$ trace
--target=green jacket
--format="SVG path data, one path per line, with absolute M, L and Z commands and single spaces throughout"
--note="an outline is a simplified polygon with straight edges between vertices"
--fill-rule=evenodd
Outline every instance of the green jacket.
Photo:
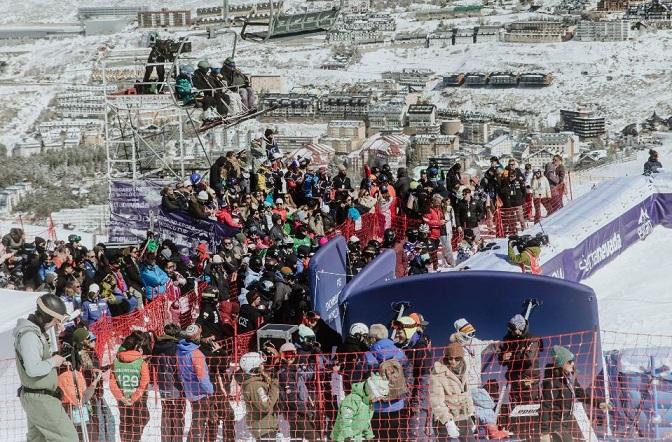
M 541 253 L 541 248 L 536 246 L 534 247 L 528 247 L 523 250 L 520 254 L 517 254 L 510 242 L 508 248 L 508 258 L 511 263 L 520 265 L 524 273 L 540 273 L 533 270 L 532 259 L 533 258 L 537 261 L 535 265 L 539 266 L 538 259 Z
M 307 245 L 310 249 L 312 246 L 312 242 L 311 238 L 307 235 L 302 239 L 297 238 L 299 237 L 294 237 L 294 247 L 293 245 L 294 252 L 297 252 L 299 247 L 302 245 Z
M 349 439 L 354 441 L 369 440 L 373 439 L 374 435 L 371 425 L 371 419 L 373 415 L 373 405 L 370 401 L 365 388 L 365 382 L 361 382 L 352 384 L 352 392 L 344 398 L 339 407 L 338 412 L 331 435 L 331 440 L 339 442 Z

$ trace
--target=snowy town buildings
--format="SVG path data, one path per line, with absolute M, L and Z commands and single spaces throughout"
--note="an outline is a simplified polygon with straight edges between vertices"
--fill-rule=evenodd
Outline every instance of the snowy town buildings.
M 561 125 L 564 130 L 573 132 L 578 135 L 582 139 L 601 137 L 606 131 L 606 122 L 604 117 L 596 116 L 588 110 L 583 108 L 580 108 L 576 110 L 560 110 Z
M 571 34 L 567 25 L 561 21 L 557 20 L 547 20 L 538 19 L 532 20 L 517 21 L 510 23 L 505 26 L 505 31 L 501 35 L 502 41 L 506 42 L 529 43 L 539 43 L 560 42 L 565 41 L 571 38 Z
M 581 20 L 575 30 L 574 39 L 580 41 L 623 41 L 629 39 L 630 24 L 627 20 L 604 21 L 595 21 Z
M 327 136 L 320 139 L 320 143 L 331 145 L 336 154 L 347 154 L 361 146 L 366 136 L 366 126 L 364 121 L 358 120 L 335 120 L 329 122 L 327 128 Z
M 143 28 L 155 28 L 178 27 L 187 27 L 192 25 L 191 10 L 170 10 L 163 8 L 158 11 L 142 11 L 138 12 L 138 27 Z

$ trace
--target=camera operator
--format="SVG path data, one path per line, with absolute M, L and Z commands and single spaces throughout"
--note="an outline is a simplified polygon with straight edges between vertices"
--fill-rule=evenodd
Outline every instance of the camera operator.
M 79 440 L 74 426 L 61 404 L 61 393 L 58 387 L 57 368 L 65 362 L 65 358 L 57 354 L 52 356 L 47 334 L 49 330 L 62 324 L 67 319 L 66 304 L 55 295 L 47 294 L 37 299 L 37 310 L 26 319 L 20 318 L 13 332 L 15 340 L 16 364 L 21 384 L 18 394 L 27 418 L 27 441 L 44 440 L 69 442 Z
M 540 274 L 543 272 L 539 261 L 539 257 L 541 253 L 541 243 L 538 238 L 534 238 L 515 236 L 510 236 L 508 244 L 508 259 L 512 264 L 516 264 L 520 266 L 523 273 Z M 519 252 L 517 254 L 515 249 Z

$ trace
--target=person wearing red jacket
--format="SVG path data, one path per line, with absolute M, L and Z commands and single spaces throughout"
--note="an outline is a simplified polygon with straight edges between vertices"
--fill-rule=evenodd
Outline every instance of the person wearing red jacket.
M 432 198 L 430 211 L 423 218 L 424 222 L 429 226 L 430 230 L 428 238 L 432 244 L 434 250 L 431 254 L 432 263 L 435 271 L 438 267 L 437 251 L 440 245 L 440 238 L 442 231 L 442 227 L 445 228 L 446 222 L 442 205 L 443 198 L 439 194 L 435 194 Z
M 229 208 L 225 207 L 217 211 L 216 216 L 217 220 L 221 223 L 225 224 L 230 227 L 237 228 L 243 228 L 233 217 Z
M 137 442 L 141 440 L 143 431 L 150 418 L 146 402 L 146 393 L 150 377 L 148 363 L 143 359 L 142 348 L 144 340 L 142 333 L 138 332 L 133 332 L 124 340 L 114 361 L 110 376 L 110 389 L 113 395 L 118 402 L 120 415 L 120 439 L 126 442 Z

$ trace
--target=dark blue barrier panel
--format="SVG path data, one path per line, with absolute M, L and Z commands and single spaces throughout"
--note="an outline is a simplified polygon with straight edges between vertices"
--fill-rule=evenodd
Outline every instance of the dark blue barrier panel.
M 219 244 L 223 238 L 232 236 L 239 231 L 239 229 L 230 227 L 224 224 L 214 220 L 201 220 L 193 218 L 189 214 L 180 212 L 167 212 L 160 208 L 155 230 L 160 234 L 161 238 L 169 238 L 179 246 L 193 247 L 202 242 L 208 243 L 210 253 L 216 251 Z
M 347 301 L 351 294 L 362 290 L 375 284 L 395 280 L 396 254 L 394 250 L 388 249 L 384 251 L 372 261 L 364 267 L 364 269 L 349 282 L 339 296 L 339 305 Z
M 315 309 L 319 313 L 326 323 L 339 333 L 341 332 L 341 321 L 339 307 L 339 296 L 346 284 L 347 243 L 343 237 L 339 235 L 331 240 L 324 246 L 320 248 L 310 260 L 308 270 L 309 274 L 310 292 Z
M 590 385 L 601 369 L 601 348 L 599 338 L 598 306 L 593 290 L 586 286 L 550 277 L 519 274 L 508 272 L 464 271 L 431 274 L 404 278 L 372 286 L 351 294 L 344 304 L 345 315 L 343 327 L 346 331 L 353 322 L 362 322 L 366 324 L 381 323 L 388 326 L 395 315 L 391 307 L 393 303 L 404 301 L 411 305 L 404 313 L 420 312 L 429 323 L 427 333 L 435 347 L 448 345 L 449 335 L 455 332 L 453 324 L 456 319 L 464 317 L 476 327 L 478 338 L 486 340 L 501 340 L 506 333 L 508 320 L 517 313 L 523 313 L 523 304 L 526 299 L 535 298 L 543 304 L 534 309 L 530 318 L 530 333 L 544 338 L 544 349 L 540 355 L 539 367 L 543 368 L 550 360 L 550 350 L 553 344 L 565 345 L 576 355 L 578 365 L 584 367 L 595 366 L 595 370 L 578 374 L 581 385 Z M 484 361 L 484 368 L 493 373 L 504 373 L 493 354 Z
M 464 271 L 431 274 L 404 278 L 376 285 L 351 293 L 344 304 L 344 330 L 355 322 L 389 324 L 393 318 L 392 303 L 406 301 L 412 304 L 407 313 L 420 312 L 430 324 L 428 331 L 435 345 L 447 345 L 450 334 L 454 332 L 453 324 L 456 319 L 465 317 L 477 328 L 480 339 L 501 339 L 505 334 L 508 320 L 514 315 L 523 311 L 522 304 L 527 298 L 535 298 L 543 303 L 533 311 L 530 321 L 530 331 L 538 337 L 599 329 L 597 302 L 593 290 L 583 285 L 549 277 L 506 272 Z

